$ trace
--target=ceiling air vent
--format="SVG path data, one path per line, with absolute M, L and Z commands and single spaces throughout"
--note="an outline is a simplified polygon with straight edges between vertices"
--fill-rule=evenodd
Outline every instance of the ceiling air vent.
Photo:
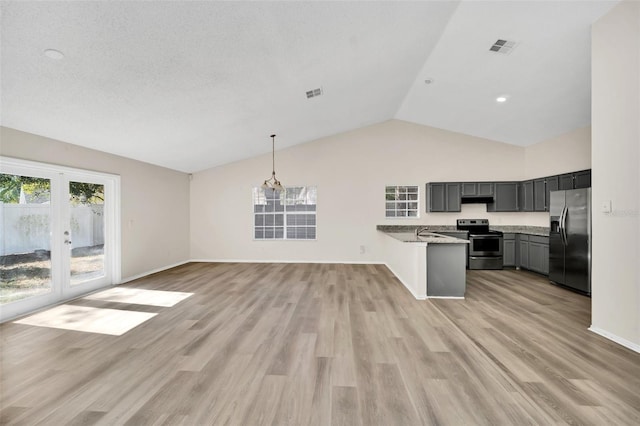
M 516 43 L 515 41 L 509 41 L 501 39 L 498 39 L 491 47 L 489 50 L 493 52 L 505 54 L 510 54 L 514 47 L 515 47 Z
M 322 88 L 316 88 L 318 89 L 311 90 L 306 92 L 306 96 L 308 99 L 319 96 L 323 94 L 323 92 Z

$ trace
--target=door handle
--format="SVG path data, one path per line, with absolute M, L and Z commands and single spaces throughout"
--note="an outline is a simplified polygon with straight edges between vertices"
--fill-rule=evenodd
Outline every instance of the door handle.
M 566 206 L 562 208 L 562 213 L 560 217 L 560 233 L 562 236 L 562 243 L 566 246 L 568 245 L 567 240 L 567 212 L 568 210 Z

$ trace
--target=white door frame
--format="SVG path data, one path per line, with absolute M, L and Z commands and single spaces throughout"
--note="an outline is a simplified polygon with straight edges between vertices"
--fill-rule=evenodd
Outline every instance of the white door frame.
M 0 306 L 0 322 L 13 318 L 44 307 L 77 297 L 101 287 L 119 284 L 121 280 L 121 226 L 120 203 L 120 176 L 111 174 L 0 156 L 0 172 L 8 174 L 27 175 L 31 174 L 51 180 L 51 270 L 52 290 L 49 294 L 23 299 Z M 105 202 L 104 207 L 105 221 L 105 273 L 111 277 L 110 282 L 97 282 L 92 285 L 81 285 L 74 289 L 68 283 L 68 268 L 63 267 L 62 252 L 69 247 L 64 244 L 63 234 L 68 225 L 62 222 L 69 216 L 65 213 L 69 199 L 63 199 L 68 190 L 65 186 L 67 174 L 72 180 L 85 179 L 90 182 L 95 181 L 105 185 Z

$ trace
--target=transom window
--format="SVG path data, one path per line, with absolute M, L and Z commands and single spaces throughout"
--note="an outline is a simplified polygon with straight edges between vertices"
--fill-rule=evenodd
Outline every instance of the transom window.
M 407 217 L 414 218 L 418 217 L 419 208 L 418 204 L 419 196 L 419 186 L 385 186 L 385 216 L 389 218 L 403 218 Z
M 298 186 L 296 187 L 288 187 L 284 190 L 278 191 L 270 188 L 264 189 L 260 187 L 253 188 L 254 226 L 254 239 L 259 240 L 316 240 L 316 220 L 317 190 L 315 186 Z

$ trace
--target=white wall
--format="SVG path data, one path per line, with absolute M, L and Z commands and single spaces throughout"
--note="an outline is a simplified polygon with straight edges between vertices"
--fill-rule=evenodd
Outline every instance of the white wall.
M 588 169 L 591 168 L 591 127 L 580 128 L 559 136 L 525 148 L 525 160 L 526 178 L 535 178 Z
M 640 257 L 640 175 L 638 171 L 640 162 L 640 1 L 623 1 L 592 26 L 592 146 L 593 178 L 592 193 L 594 209 L 593 222 L 593 268 L 592 329 L 616 340 L 625 342 L 640 351 L 640 275 L 638 264 Z M 601 213 L 600 206 L 607 200 L 611 200 L 613 211 L 609 214 Z
M 122 280 L 189 260 L 189 179 L 187 174 L 82 147 L 0 126 L 0 154 L 4 156 L 121 175 L 122 269 Z
M 380 251 L 375 228 L 378 224 L 434 224 L 455 225 L 456 218 L 469 217 L 489 218 L 492 224 L 548 226 L 548 213 L 486 213 L 486 205 L 463 205 L 461 213 L 425 213 L 424 183 L 432 181 L 469 181 L 518 180 L 546 175 L 547 169 L 529 176 L 525 166 L 527 149 L 397 120 L 386 122 L 276 152 L 276 173 L 285 185 L 318 185 L 318 241 L 252 241 L 251 189 L 271 174 L 271 154 L 196 173 L 191 184 L 191 254 L 193 259 L 373 262 L 385 261 Z M 416 220 L 388 219 L 384 217 L 384 186 L 389 184 L 414 184 L 420 186 L 420 218 Z M 548 145 L 535 150 L 531 157 L 544 157 L 544 151 L 552 148 Z M 573 171 L 573 162 L 563 169 L 558 162 L 558 172 Z M 360 254 L 360 245 L 365 245 L 365 254 Z M 555 145 L 563 145 L 564 139 L 560 138 Z M 578 169 L 590 167 L 583 162 Z

